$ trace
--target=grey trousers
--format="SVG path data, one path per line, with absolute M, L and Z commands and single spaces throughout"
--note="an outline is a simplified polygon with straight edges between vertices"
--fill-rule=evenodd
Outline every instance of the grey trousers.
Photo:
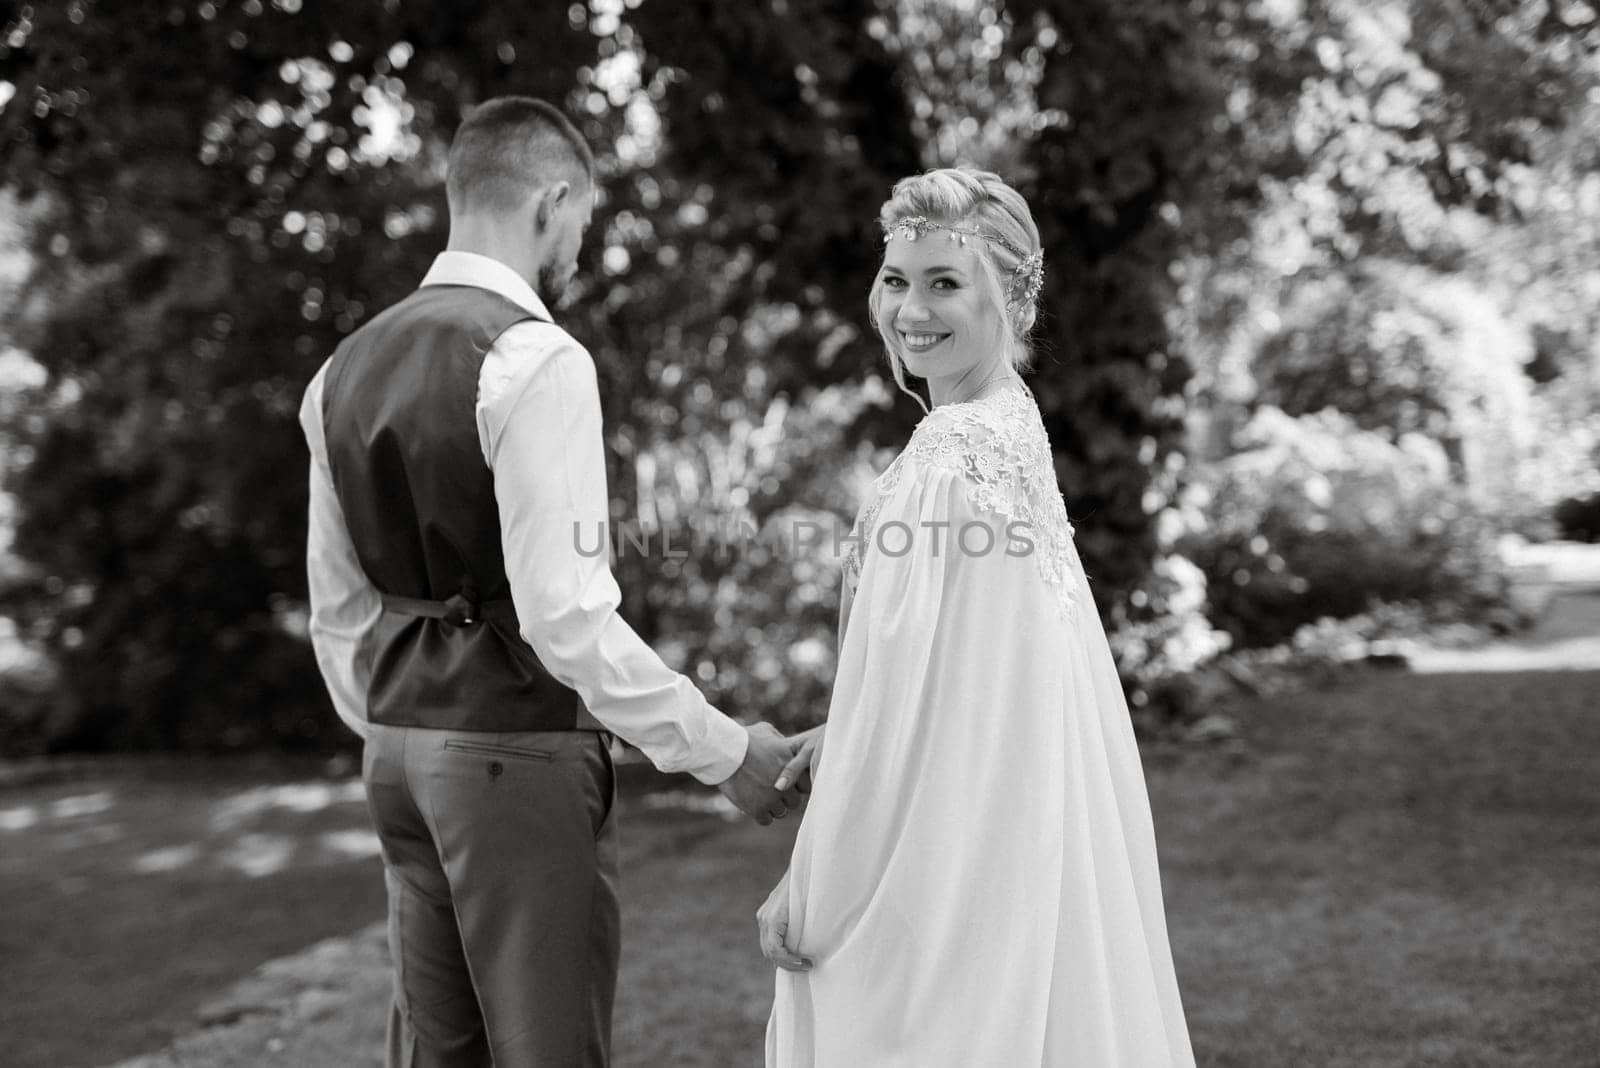
M 370 809 L 382 847 L 387 882 L 389 942 L 396 976 L 387 1055 L 390 1068 L 602 1068 L 607 1064 L 619 945 L 614 773 L 604 737 L 588 731 L 500 733 L 466 732 L 375 725 L 365 745 L 363 771 Z

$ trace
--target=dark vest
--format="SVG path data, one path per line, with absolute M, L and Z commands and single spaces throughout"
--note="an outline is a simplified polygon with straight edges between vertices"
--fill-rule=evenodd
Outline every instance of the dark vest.
M 369 719 L 379 724 L 484 731 L 599 729 L 575 691 L 551 677 L 520 634 L 506 573 L 492 476 L 480 446 L 475 409 L 481 365 L 491 345 L 509 326 L 535 317 L 506 297 L 471 286 L 426 286 L 374 318 L 340 344 L 330 362 L 322 395 L 325 434 L 334 487 L 362 569 L 383 596 L 384 610 L 377 627 L 368 702 Z

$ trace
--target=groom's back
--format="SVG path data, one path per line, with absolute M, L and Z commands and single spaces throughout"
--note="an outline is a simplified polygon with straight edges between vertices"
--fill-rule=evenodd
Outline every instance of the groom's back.
M 505 297 L 477 287 L 426 285 L 346 338 L 330 361 L 323 393 L 323 420 L 332 480 L 361 568 L 386 600 L 378 630 L 368 713 L 374 723 L 479 730 L 571 729 L 579 707 L 575 693 L 550 678 L 519 634 L 507 580 L 493 480 L 479 441 L 475 410 L 482 360 L 495 341 L 507 328 L 534 316 Z M 453 599 L 481 607 L 470 620 L 435 618 L 419 613 Z
M 442 600 L 458 593 L 464 575 L 472 577 L 484 597 L 495 596 L 488 584 L 505 577 L 491 475 L 481 452 L 474 413 L 482 359 L 494 340 L 512 324 L 530 318 L 529 313 L 498 294 L 467 286 L 426 286 L 379 315 L 344 341 L 331 360 L 323 397 L 324 426 L 334 482 L 347 525 L 368 578 L 384 593 Z

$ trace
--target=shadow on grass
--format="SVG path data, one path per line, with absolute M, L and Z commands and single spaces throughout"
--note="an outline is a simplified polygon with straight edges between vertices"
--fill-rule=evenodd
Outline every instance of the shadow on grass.
M 251 761 L 160 760 L 80 763 L 48 780 L 0 788 L 0 900 L 7 914 L 0 935 L 0 1025 L 7 1068 L 70 1068 L 106 1064 L 162 1048 L 195 1029 L 203 1008 L 212 1024 L 229 1025 L 241 1001 L 226 991 L 263 963 L 373 924 L 384 916 L 382 871 L 359 780 Z M 718 1034 L 694 1039 L 701 1049 L 747 1044 L 757 1008 L 741 1004 L 728 1017 L 697 1003 L 707 997 L 707 946 L 692 934 L 755 905 L 697 891 L 715 881 L 704 867 L 727 849 L 743 850 L 730 808 L 715 794 L 636 766 L 621 769 L 624 859 L 630 945 L 622 984 L 664 984 L 675 989 L 655 994 L 657 1011 L 705 1020 Z M 359 990 L 360 1019 L 304 1028 L 336 1031 L 337 1041 L 310 1034 L 301 1048 L 292 1036 L 235 1052 L 209 1048 L 207 1063 L 250 1065 L 262 1063 L 350 1065 L 375 1062 L 383 1031 L 387 976 L 361 974 L 341 985 Z M 719 950 L 746 949 L 747 978 L 762 975 L 763 963 L 741 927 Z M 781 864 L 787 843 L 764 832 L 751 846 L 771 864 Z M 666 964 L 646 948 L 644 977 L 633 949 L 665 944 Z M 371 970 L 371 953 L 352 955 L 353 965 Z M 643 1033 L 650 1049 L 664 1049 L 658 1036 Z
M 1600 878 L 1600 671 L 1515 674 L 1356 675 L 1338 688 L 1242 708 L 1239 740 L 1224 747 L 1147 752 L 1175 956 L 1200 1064 L 1206 1068 L 1535 1068 L 1600 1064 L 1600 914 L 1593 891 Z M 382 913 L 376 860 L 341 857 L 329 837 L 365 827 L 365 815 L 343 795 L 311 812 L 267 803 L 311 796 L 260 782 L 207 787 L 153 781 L 129 790 L 107 783 L 38 797 L 39 820 L 25 830 L 0 831 L 0 886 L 22 920 L 5 928 L 0 1018 L 15 1065 L 104 1064 L 185 1027 L 201 999 L 263 958 L 372 923 Z M 757 1065 L 773 981 L 755 945 L 753 913 L 784 865 L 794 829 L 729 820 L 708 794 L 641 778 L 624 785 L 624 942 L 615 1045 L 617 1067 Z M 387 971 L 373 952 L 333 987 L 358 991 L 330 1019 L 286 1018 L 271 1038 L 272 1062 L 314 1068 L 376 1063 L 383 1027 Z M 270 873 L 244 875 L 225 842 L 283 833 L 294 825 L 291 859 Z M 183 864 L 140 875 L 130 865 L 177 843 L 202 846 Z M 215 1067 L 266 1063 L 259 1045 L 182 1063 Z M 248 812 L 225 836 L 214 832 L 218 812 Z M 107 821 L 122 829 L 97 845 L 87 828 Z
M 75 773 L 59 780 L 0 789 L 0 896 L 6 916 L 0 934 L 0 1033 L 6 1034 L 6 1064 L 66 1067 L 102 1063 L 158 1046 L 192 1027 L 198 1005 L 262 962 L 369 922 L 383 910 L 381 866 L 358 782 L 307 777 L 308 771 L 250 761 L 181 763 L 170 760 L 79 765 Z

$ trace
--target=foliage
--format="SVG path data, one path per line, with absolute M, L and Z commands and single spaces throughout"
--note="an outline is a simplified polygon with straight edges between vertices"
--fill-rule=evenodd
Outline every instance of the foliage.
M 7 327 L 48 372 L 22 436 L 28 460 L 10 481 L 25 504 L 15 547 L 33 571 L 7 598 L 28 634 L 60 660 L 63 680 L 44 737 L 52 747 L 233 747 L 262 740 L 326 745 L 331 721 L 316 712 L 317 679 L 295 622 L 303 591 L 303 485 L 285 474 L 305 463 L 294 420 L 300 389 L 320 358 L 369 311 L 403 292 L 427 253 L 412 231 L 436 217 L 435 195 L 422 193 L 428 156 L 404 123 L 456 108 L 491 69 L 433 61 L 458 46 L 444 20 L 367 5 L 337 13 L 324 4 L 304 13 L 250 1 L 239 5 L 123 5 L 115 14 L 74 3 L 27 11 L 8 28 L 6 57 L 21 76 L 0 127 L 8 146 L 4 179 L 29 205 L 36 270 Z M 567 36 L 545 34 L 551 54 L 527 56 L 540 75 L 560 69 L 538 61 L 588 35 L 565 27 Z M 402 126 L 381 138 L 379 108 Z M 411 103 L 401 72 L 421 91 Z
M 1256 402 L 1299 415 L 1331 408 L 1348 414 L 1357 426 L 1392 437 L 1419 433 L 1443 445 L 1455 477 L 1478 510 L 1508 522 L 1545 513 L 1563 465 L 1553 461 L 1548 437 L 1552 425 L 1561 425 L 1525 369 L 1536 358 L 1534 333 L 1498 307 L 1493 297 L 1468 280 L 1424 268 L 1376 260 L 1336 275 L 1305 274 L 1287 284 L 1277 330 L 1263 339 L 1255 358 Z
M 8 148 L 3 180 L 26 204 L 36 268 L 6 328 L 46 371 L 17 435 L 26 459 L 8 480 L 24 505 L 14 550 L 32 566 L 6 597 L 26 636 L 61 661 L 63 683 L 44 738 L 55 747 L 245 745 L 265 739 L 326 745 L 332 729 L 303 638 L 303 486 L 290 472 L 305 463 L 295 420 L 300 387 L 343 333 L 414 285 L 442 236 L 441 150 L 460 112 L 474 101 L 500 92 L 529 92 L 568 102 L 602 152 L 604 254 L 567 317 L 597 353 L 618 457 L 613 489 L 624 502 L 634 496 L 633 464 L 668 440 L 713 441 L 786 390 L 797 400 L 813 378 L 854 374 L 862 359 L 839 356 L 854 336 L 828 308 L 865 289 L 873 253 L 858 204 L 912 164 L 908 133 L 895 134 L 891 70 L 857 26 L 869 5 L 819 0 L 770 14 L 703 3 L 697 19 L 652 3 L 622 19 L 623 6 L 314 5 L 246 3 L 129 4 L 112 11 L 77 3 L 32 9 L 6 27 L 5 60 L 18 79 L 0 122 Z M 628 610 L 650 634 L 660 586 L 631 583 Z
M 1198 227 L 1193 234 L 1223 239 L 1194 243 L 1184 276 L 1193 305 L 1203 385 L 1225 397 L 1249 386 L 1236 361 L 1252 354 L 1255 333 L 1274 331 L 1284 283 L 1359 268 L 1368 256 L 1458 273 L 1471 284 L 1506 283 L 1525 294 L 1537 292 L 1549 325 L 1576 326 L 1580 308 L 1551 306 L 1567 299 L 1593 255 L 1589 209 L 1572 202 L 1592 168 L 1592 25 L 1579 31 L 1537 22 L 1533 4 L 1495 21 L 1472 2 L 1281 2 L 1233 10 L 1229 44 L 1215 54 L 1228 71 L 1227 142 L 1236 154 L 1228 173 L 1254 196 L 1255 209 L 1239 228 Z
M 875 207 L 894 179 L 916 169 L 916 153 L 894 64 L 881 41 L 861 29 L 877 9 L 871 2 L 820 1 L 765 9 L 704 3 L 691 19 L 681 5 L 645 4 L 627 13 L 616 32 L 636 56 L 637 77 L 611 86 L 609 99 L 648 149 L 627 160 L 619 149 L 607 191 L 606 251 L 571 312 L 583 320 L 575 329 L 599 359 L 615 458 L 611 489 L 619 524 L 644 534 L 646 542 L 690 547 L 683 560 L 628 551 L 616 562 L 629 616 L 673 665 L 692 674 L 712 700 L 731 712 L 799 727 L 821 718 L 833 666 L 838 566 L 817 546 L 797 546 L 788 534 L 796 522 L 848 523 L 862 486 L 840 479 L 857 438 L 903 436 L 906 417 L 889 412 L 875 374 L 876 348 L 856 325 L 877 258 Z
M 1204 572 L 1180 552 L 1169 552 L 1157 558 L 1146 581 L 1131 600 L 1139 613 L 1108 634 L 1113 656 L 1123 674 L 1135 680 L 1127 693 L 1135 729 L 1145 736 L 1167 734 L 1205 714 L 1195 673 L 1231 645 L 1231 636 L 1216 628 L 1207 614 L 1208 580 Z
M 746 525 L 767 536 L 677 562 L 633 552 L 616 561 L 628 618 L 732 711 L 798 723 L 814 716 L 831 671 L 834 568 L 826 553 L 774 548 L 786 523 L 849 518 L 867 475 L 909 431 L 913 408 L 889 401 L 861 305 L 877 261 L 874 209 L 895 178 L 930 164 L 974 161 L 1014 176 L 1041 220 L 1048 266 L 1034 379 L 1085 560 L 1136 708 L 1183 716 L 1182 675 L 1220 645 L 1205 616 L 1208 595 L 1231 632 L 1279 633 L 1305 611 L 1277 604 L 1274 572 L 1239 588 L 1230 516 L 1211 535 L 1187 483 L 1222 484 L 1234 436 L 1263 405 L 1310 413 L 1331 404 L 1393 446 L 1409 430 L 1444 442 L 1449 498 L 1532 528 L 1558 497 L 1594 487 L 1600 326 L 1588 282 L 1600 247 L 1600 105 L 1590 101 L 1597 25 L 1528 7 L 1461 0 L 788 0 L 500 4 L 386 0 L 334 5 L 285 0 L 139 0 L 114 6 L 66 0 L 19 10 L 0 36 L 0 221 L 18 230 L 0 257 L 5 364 L 30 353 L 37 379 L 0 394 L 1 477 L 16 501 L 16 567 L 0 573 L 0 607 L 58 668 L 60 684 L 25 717 L 8 704 L 2 742 L 77 748 L 335 743 L 304 635 L 302 450 L 294 417 L 302 385 L 343 334 L 412 287 L 443 238 L 442 152 L 463 109 L 497 92 L 529 92 L 563 102 L 598 150 L 602 181 L 595 254 L 560 314 L 600 365 L 617 525 L 706 545 Z M 1286 486 L 1274 543 L 1310 569 L 1313 515 Z M 1448 556 L 1420 570 L 1457 604 L 1472 568 Z M 1214 555 L 1188 567 L 1179 547 L 1204 545 Z
M 1213 518 L 1207 529 L 1184 542 L 1183 550 L 1206 574 L 1210 594 L 1209 615 L 1243 649 L 1273 645 L 1290 638 L 1301 626 L 1321 618 L 1356 616 L 1375 602 L 1429 602 L 1439 614 L 1473 614 L 1505 605 L 1506 581 L 1493 546 L 1492 531 L 1453 482 L 1444 449 L 1420 433 L 1403 434 L 1396 443 L 1331 409 L 1295 419 L 1274 408 L 1262 408 L 1243 430 L 1234 455 L 1212 466 L 1195 488 L 1207 498 L 1200 506 Z
M 1176 224 L 1184 201 L 1199 190 L 1207 162 L 1209 120 L 1222 90 L 1204 64 L 1201 42 L 1169 4 L 1068 1 L 1009 5 L 1020 25 L 1036 27 L 1043 56 L 1037 91 L 1040 125 L 1029 145 L 1030 193 L 1050 258 L 1042 301 L 1051 340 L 1036 384 L 1083 554 L 1109 628 L 1182 626 L 1183 599 L 1161 595 L 1168 585 L 1152 570 L 1161 551 L 1156 514 L 1170 505 L 1181 452 L 1185 390 L 1191 373 L 1186 356 L 1169 338 L 1165 315 L 1172 298 L 1169 268 L 1182 244 Z M 1131 697 L 1141 704 L 1146 684 L 1160 673 L 1165 642 L 1124 642 L 1120 668 L 1136 681 Z
M 1434 611 L 1418 603 L 1385 602 L 1372 604 L 1367 611 L 1339 618 L 1323 617 L 1300 625 L 1286 640 L 1271 646 L 1234 650 L 1221 657 L 1203 673 L 1228 704 L 1259 697 L 1280 698 L 1305 691 L 1350 683 L 1356 673 L 1374 668 L 1391 669 L 1405 666 L 1407 650 L 1420 640 L 1436 647 L 1478 644 L 1490 636 L 1486 628 L 1464 623 L 1440 624 Z
M 1359 612 L 1369 597 L 1402 596 L 1439 601 L 1441 612 L 1499 612 L 1487 525 L 1543 534 L 1555 499 L 1594 478 L 1594 414 L 1600 405 L 1589 282 L 1600 246 L 1594 239 L 1595 123 L 1594 25 L 1533 4 L 1493 10 L 1458 0 L 1310 1 L 1217 7 L 1236 32 L 1214 54 L 1227 72 L 1226 140 L 1235 157 L 1220 173 L 1254 205 L 1228 225 L 1197 225 L 1178 267 L 1177 332 L 1195 361 L 1195 402 L 1189 415 L 1198 484 L 1248 497 L 1241 517 L 1225 501 L 1200 498 L 1185 510 L 1186 541 L 1210 580 L 1212 619 L 1246 644 L 1274 643 L 1321 614 Z M 1276 452 L 1233 455 L 1268 408 L 1308 417 L 1332 408 L 1349 420 L 1343 430 L 1313 417 L 1292 433 L 1345 441 L 1357 427 L 1377 436 L 1359 448 L 1375 473 L 1406 466 L 1397 452 L 1382 461 L 1380 446 L 1424 434 L 1444 458 L 1436 516 L 1405 516 L 1403 525 L 1443 523 L 1448 535 L 1419 533 L 1420 558 L 1386 565 L 1376 547 L 1412 551 L 1405 535 L 1378 529 L 1344 531 L 1289 478 L 1271 478 L 1283 500 L 1243 487 L 1240 469 Z M 1348 517 L 1389 506 L 1391 491 L 1380 480 L 1351 484 Z M 1363 563 L 1347 577 L 1314 560 L 1345 555 Z M 1270 518 L 1274 531 L 1251 531 L 1251 516 Z
M 787 730 L 813 725 L 824 717 L 834 669 L 840 542 L 875 470 L 870 445 L 851 450 L 844 444 L 846 429 L 868 405 L 887 402 L 887 389 L 880 382 L 875 390 L 855 391 L 836 386 L 811 394 L 803 407 L 775 400 L 760 421 L 734 420 L 726 440 L 664 446 L 642 457 L 635 474 L 640 496 L 637 524 L 638 543 L 623 539 L 618 569 L 629 569 L 650 595 L 651 627 L 665 660 L 696 678 L 709 699 L 733 713 L 756 712 Z

